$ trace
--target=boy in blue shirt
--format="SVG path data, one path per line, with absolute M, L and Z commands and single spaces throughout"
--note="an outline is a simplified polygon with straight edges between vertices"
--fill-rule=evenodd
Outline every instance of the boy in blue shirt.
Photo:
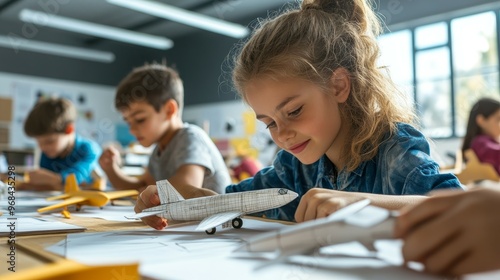
M 99 145 L 91 140 L 80 137 L 75 132 L 75 123 L 77 115 L 76 108 L 69 100 L 61 98 L 50 98 L 41 100 L 33 107 L 26 120 L 24 126 L 24 130 L 27 135 L 34 138 L 42 152 L 39 169 L 29 172 L 29 182 L 21 185 L 21 189 L 46 190 L 62 190 L 66 177 L 71 173 L 75 174 L 79 184 L 90 184 L 93 180 L 91 175 L 97 164 L 97 159 L 101 152 Z

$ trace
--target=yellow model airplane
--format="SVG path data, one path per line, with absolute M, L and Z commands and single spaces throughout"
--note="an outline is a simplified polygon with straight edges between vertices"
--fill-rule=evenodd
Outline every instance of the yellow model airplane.
M 76 205 L 78 211 L 82 205 L 102 207 L 116 199 L 126 197 L 139 195 L 137 190 L 130 190 L 106 192 L 91 190 L 80 190 L 77 183 L 76 177 L 74 174 L 70 174 L 66 179 L 64 194 L 47 198 L 47 200 L 58 200 L 65 199 L 61 202 L 50 206 L 40 208 L 36 211 L 40 213 L 60 208 L 63 208 L 62 215 L 66 218 L 71 218 L 66 206 L 72 205 Z

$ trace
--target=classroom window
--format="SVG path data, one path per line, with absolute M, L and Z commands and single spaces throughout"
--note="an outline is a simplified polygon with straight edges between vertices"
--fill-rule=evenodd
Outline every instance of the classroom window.
M 489 96 L 499 96 L 498 53 L 497 43 L 496 16 L 494 12 L 488 12 L 480 14 L 454 19 L 451 22 L 452 45 L 453 51 L 453 65 L 455 89 L 455 112 L 456 126 L 455 128 L 457 136 L 463 136 L 465 133 L 465 128 L 469 112 L 472 105 L 475 101 L 482 97 Z
M 416 28 L 415 31 L 415 45 L 417 49 L 421 49 L 444 45 L 448 42 L 447 24 L 444 22 L 440 22 L 438 23 L 432 24 Z
M 450 79 L 449 49 L 446 47 L 437 48 L 416 52 L 416 94 L 417 110 L 422 128 L 423 132 L 428 136 L 433 137 L 448 137 L 452 135 L 451 126 L 452 122 L 451 115 L 451 107 L 450 100 L 451 96 Z
M 416 111 L 423 131 L 427 136 L 435 138 L 460 137 L 464 135 L 467 120 L 471 105 L 478 99 L 485 96 L 500 97 L 500 87 L 497 19 L 498 13 L 492 11 L 455 18 L 386 34 L 380 36 L 379 41 L 381 52 L 380 64 L 388 67 L 395 83 L 414 96 Z
M 381 51 L 381 55 L 378 62 L 378 65 L 385 68 L 392 79 L 399 88 L 409 95 L 412 101 L 414 96 L 413 87 L 413 66 L 412 35 L 410 30 L 403 30 L 396 32 L 390 33 L 384 36 L 380 36 L 378 41 Z M 394 56 L 393 53 L 398 53 L 398 56 Z

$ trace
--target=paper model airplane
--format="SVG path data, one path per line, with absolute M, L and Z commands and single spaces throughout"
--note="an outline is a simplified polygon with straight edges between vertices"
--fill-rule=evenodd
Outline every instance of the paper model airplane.
M 62 215 L 67 218 L 70 218 L 70 214 L 67 210 L 67 206 L 72 205 L 76 205 L 78 211 L 82 205 L 102 207 L 116 199 L 131 196 L 137 196 L 138 192 L 135 190 L 130 190 L 106 192 L 91 190 L 80 190 L 77 183 L 76 176 L 73 174 L 69 174 L 66 179 L 64 194 L 47 198 L 47 200 L 59 200 L 63 199 L 65 200 L 50 206 L 44 207 L 37 210 L 40 213 L 60 208 L 63 208 Z
M 282 206 L 290 202 L 296 198 L 298 194 L 290 190 L 282 188 L 274 188 L 259 190 L 217 195 L 190 199 L 185 200 L 167 180 L 163 180 L 156 183 L 161 205 L 145 209 L 140 213 L 126 217 L 131 219 L 147 217 L 147 216 L 158 215 L 168 220 L 181 221 L 201 221 L 196 230 L 199 231 L 204 231 L 208 234 L 215 234 L 217 226 L 222 225 L 225 227 L 231 226 L 235 228 L 241 228 L 243 224 L 241 217 L 247 214 L 255 213 Z
M 240 256 L 255 257 L 264 256 L 264 253 L 276 253 L 280 256 L 287 256 L 295 254 L 307 253 L 323 246 L 338 244 L 353 241 L 357 241 L 363 244 L 369 248 L 372 248 L 373 242 L 378 239 L 393 239 L 394 218 L 395 213 L 383 208 L 369 205 L 370 201 L 366 199 L 347 206 L 327 217 L 306 222 L 284 228 L 280 230 L 261 234 L 247 241 L 245 245 L 235 251 L 238 252 L 250 252 L 246 255 L 241 253 Z

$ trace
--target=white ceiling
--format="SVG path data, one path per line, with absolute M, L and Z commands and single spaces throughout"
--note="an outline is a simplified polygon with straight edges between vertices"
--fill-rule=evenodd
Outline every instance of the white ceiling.
M 49 27 L 37 26 L 35 31 L 32 26 L 19 20 L 19 12 L 23 9 L 29 9 L 90 22 L 166 37 L 171 39 L 188 34 L 198 29 L 110 4 L 104 0 L 0 0 L 0 35 L 7 35 L 11 33 L 23 35 L 36 33 L 36 39 L 47 42 L 68 43 L 77 46 L 94 46 L 98 43 L 106 40 L 81 34 L 58 30 Z M 282 7 L 287 3 L 297 1 L 285 0 L 200 0 L 153 0 L 225 20 L 245 25 L 249 24 L 248 20 L 256 15 L 265 15 L 266 11 Z

